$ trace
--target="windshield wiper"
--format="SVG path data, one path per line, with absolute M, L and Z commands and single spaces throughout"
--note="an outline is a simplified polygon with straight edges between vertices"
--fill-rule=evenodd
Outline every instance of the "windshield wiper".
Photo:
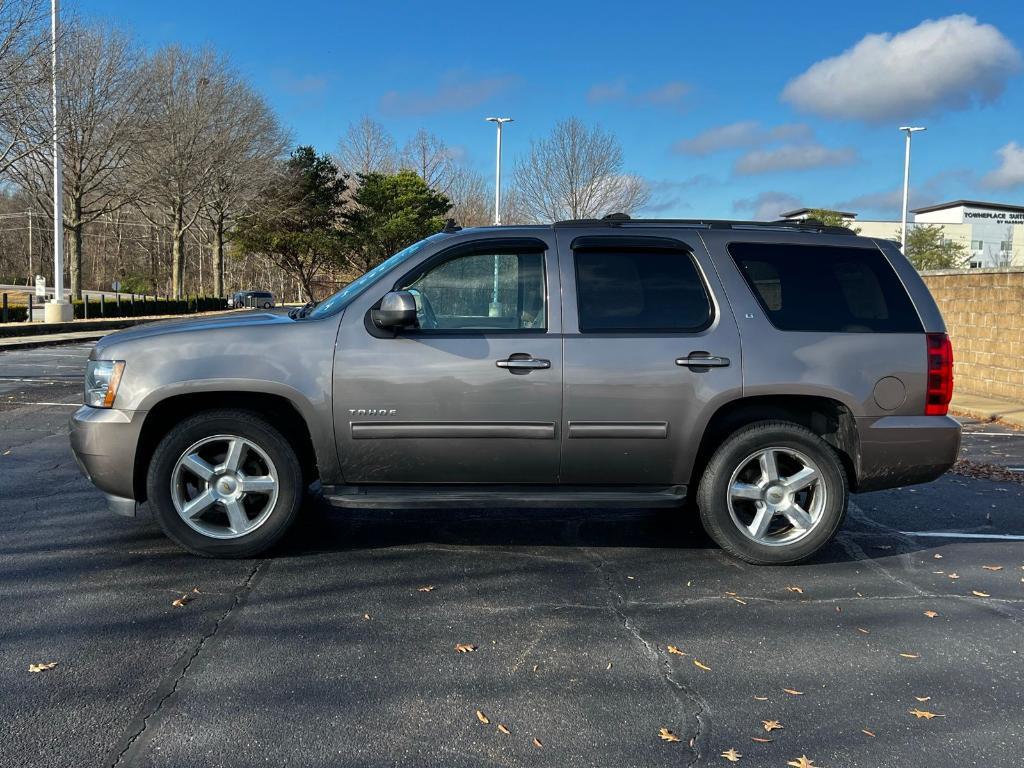
M 316 307 L 319 302 L 315 301 L 309 301 L 302 307 L 298 309 L 289 310 L 289 316 L 295 319 L 303 319 L 312 309 Z

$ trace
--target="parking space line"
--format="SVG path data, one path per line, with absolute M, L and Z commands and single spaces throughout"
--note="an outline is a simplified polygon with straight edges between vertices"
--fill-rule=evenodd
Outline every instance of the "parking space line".
M 899 531 L 901 535 L 924 538 L 941 538 L 964 539 L 1017 541 L 1024 541 L 1024 535 L 1004 534 L 981 534 L 931 531 L 925 532 Z

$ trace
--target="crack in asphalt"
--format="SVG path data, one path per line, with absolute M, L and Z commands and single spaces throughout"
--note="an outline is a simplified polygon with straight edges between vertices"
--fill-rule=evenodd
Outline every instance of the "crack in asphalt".
M 622 591 L 615 586 L 609 574 L 614 568 L 610 562 L 598 552 L 579 543 L 578 529 L 581 522 L 577 521 L 573 524 L 567 525 L 565 538 L 575 545 L 595 571 L 600 575 L 606 590 L 612 599 L 608 603 L 607 608 L 618 618 L 622 625 L 636 640 L 659 671 L 659 676 L 668 683 L 669 688 L 686 698 L 696 706 L 696 712 L 686 712 L 687 717 L 693 716 L 697 724 L 692 737 L 687 743 L 693 757 L 687 764 L 688 768 L 696 764 L 700 759 L 700 739 L 705 730 L 704 718 L 710 707 L 706 701 L 688 686 L 673 677 L 673 671 L 670 664 L 659 651 L 656 645 L 644 637 L 624 608 L 627 600 Z
M 264 566 L 271 561 L 262 559 L 254 566 L 240 586 L 235 589 L 231 602 L 209 630 L 203 634 L 193 648 L 182 655 L 172 669 L 172 673 L 162 680 L 142 713 L 135 718 L 112 751 L 107 764 L 112 768 L 125 762 L 127 764 L 137 756 L 145 742 L 144 738 L 152 720 L 161 714 L 166 703 L 171 699 L 208 642 L 214 638 L 237 609 L 243 606 L 258 580 L 265 572 Z

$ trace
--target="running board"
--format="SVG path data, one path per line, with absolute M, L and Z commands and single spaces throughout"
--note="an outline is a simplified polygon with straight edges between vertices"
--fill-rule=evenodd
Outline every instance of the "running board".
M 411 509 L 469 508 L 665 508 L 682 506 L 686 497 L 686 486 L 568 486 L 502 485 L 498 486 L 414 485 L 342 485 L 323 487 L 323 499 L 333 506 L 346 508 Z

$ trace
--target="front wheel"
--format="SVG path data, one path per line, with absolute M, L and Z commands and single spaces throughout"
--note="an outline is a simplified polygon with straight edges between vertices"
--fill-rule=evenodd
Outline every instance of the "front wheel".
M 148 497 L 158 523 L 167 535 L 191 553 L 209 557 L 250 557 L 264 552 L 278 542 L 294 522 L 303 499 L 303 474 L 296 454 L 286 437 L 259 415 L 245 410 L 219 409 L 196 414 L 174 427 L 161 441 L 154 452 L 147 478 Z
M 846 513 L 848 490 L 844 468 L 835 450 L 816 434 L 792 422 L 764 421 L 742 428 L 726 439 L 713 455 L 700 482 L 697 500 L 703 525 L 713 540 L 727 552 L 752 564 L 789 564 L 807 559 L 829 542 L 841 525 Z

